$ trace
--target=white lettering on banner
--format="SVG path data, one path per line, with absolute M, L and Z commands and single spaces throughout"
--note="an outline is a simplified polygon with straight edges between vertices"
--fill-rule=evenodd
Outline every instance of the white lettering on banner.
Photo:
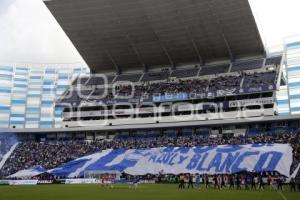
M 142 114 L 154 113 L 159 112 L 164 112 L 165 110 L 164 108 L 148 107 L 150 108 L 146 108 L 128 109 L 119 109 L 111 110 L 93 111 L 87 111 L 73 112 L 69 112 L 63 113 L 64 118 L 80 117 L 84 117 L 103 116 L 122 115 L 132 115 L 137 113 Z
M 177 106 L 177 111 L 189 111 L 194 110 L 194 105 L 192 104 L 180 104 L 178 105 Z
M 37 185 L 38 181 L 39 180 L 9 180 L 9 185 Z
M 38 180 L 38 184 L 52 184 L 53 182 L 53 180 Z
M 255 92 L 259 92 L 262 91 L 262 87 L 258 87 L 256 88 L 248 88 L 248 92 L 253 92 L 251 93 Z
M 65 184 L 98 184 L 99 182 L 99 180 L 95 179 L 66 179 L 65 182 Z
M 237 90 L 236 88 L 230 88 L 232 89 L 218 90 L 217 91 L 217 96 L 230 96 L 235 94 Z
M 74 177 L 78 176 L 86 171 L 101 170 L 116 170 L 133 175 L 156 174 L 162 173 L 167 174 L 193 173 L 206 174 L 220 174 L 235 173 L 245 171 L 253 172 L 276 171 L 286 176 L 289 176 L 292 162 L 292 147 L 288 144 L 254 144 L 252 145 L 236 145 L 200 146 L 191 148 L 183 147 L 171 147 L 147 149 L 123 149 L 105 150 L 101 152 L 77 159 L 50 171 L 53 175 L 70 177 Z M 78 168 L 73 165 L 85 166 Z
M 233 101 L 229 101 L 229 107 L 242 107 L 246 105 L 261 105 L 272 104 L 274 103 L 274 99 L 272 98 L 261 98 L 259 99 L 255 99 L 241 100 Z

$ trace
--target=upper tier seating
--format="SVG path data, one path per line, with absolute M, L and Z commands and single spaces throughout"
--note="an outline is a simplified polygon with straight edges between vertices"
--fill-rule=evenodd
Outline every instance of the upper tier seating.
M 257 88 L 264 85 L 270 85 L 275 83 L 276 76 L 276 72 L 274 71 L 270 71 L 272 72 L 260 73 L 248 74 L 244 74 L 244 78 L 243 85 L 244 88 L 255 87 Z
M 61 103 L 74 103 L 78 104 L 82 101 L 81 100 L 87 99 L 87 97 L 91 94 L 92 90 L 81 90 L 77 89 L 79 90 L 72 90 L 68 91 L 64 97 L 61 101 Z
M 242 80 L 242 76 L 227 76 L 225 77 L 218 77 L 214 79 L 211 80 L 209 84 L 209 90 L 211 91 L 215 91 L 234 88 L 239 88 L 240 85 Z
M 192 77 L 197 76 L 198 73 L 200 68 L 196 67 L 195 68 L 179 69 L 174 70 L 171 74 L 170 77 L 183 78 Z
M 114 75 L 104 75 L 102 76 L 98 75 L 100 76 L 96 75 L 95 77 L 93 74 L 86 84 L 87 85 L 104 85 L 106 83 L 105 80 L 105 76 L 107 80 L 107 85 L 108 84 L 111 84 L 115 77 Z
M 94 90 L 89 97 L 88 100 L 97 100 L 102 99 L 102 100 L 106 99 L 110 99 L 113 98 L 111 92 L 111 90 L 107 90 L 103 88 L 98 88 Z
M 275 71 L 267 71 L 269 72 L 249 73 L 244 72 L 237 75 L 226 75 L 208 79 L 198 79 L 196 78 L 183 80 L 179 79 L 175 81 L 174 80 L 170 80 L 163 82 L 157 82 L 138 84 L 134 86 L 130 84 L 120 84 L 115 86 L 116 97 L 112 95 L 113 88 L 109 88 L 105 95 L 104 90 L 106 88 L 98 88 L 93 91 L 86 89 L 85 90 L 81 89 L 82 98 L 76 93 L 77 89 L 72 92 L 70 90 L 61 102 L 64 103 L 77 103 L 82 100 L 86 100 L 87 96 L 89 96 L 88 100 L 114 100 L 119 101 L 117 97 L 128 97 L 132 95 L 134 99 L 139 99 L 142 97 L 148 97 L 162 95 L 173 95 L 181 93 L 190 94 L 200 94 L 204 97 L 208 95 L 213 97 L 216 93 L 219 96 L 223 96 L 229 92 L 234 95 L 238 91 L 242 91 L 239 89 L 251 88 L 251 90 L 243 90 L 248 93 L 255 93 L 263 91 L 266 92 L 271 91 L 275 89 L 274 84 L 276 80 L 277 72 Z M 88 95 L 92 92 L 92 95 Z
M 227 73 L 229 69 L 230 64 L 221 64 L 223 65 L 210 66 L 206 66 L 202 67 L 201 71 L 200 72 L 199 76 L 211 75 L 223 73 Z
M 192 80 L 181 80 L 178 82 L 170 82 L 156 83 L 141 85 L 135 86 L 135 91 L 134 95 L 135 97 L 139 97 L 148 94 L 148 95 L 165 94 L 189 93 L 200 93 L 205 92 L 208 84 L 208 80 L 194 79 Z M 130 95 L 132 90 L 131 86 L 125 85 L 121 85 L 117 87 L 117 93 L 123 96 Z
M 235 62 L 232 67 L 231 72 L 235 72 L 247 70 L 259 69 L 260 68 L 263 66 L 264 59 L 257 59 L 257 60 L 241 61 Z
M 77 84 L 81 85 L 86 84 L 86 83 L 89 79 L 89 77 L 78 77 L 73 83 L 73 85 L 77 85 Z
M 149 72 L 145 73 L 141 81 L 144 82 L 152 81 L 165 80 L 169 77 L 169 71 L 162 71 L 160 72 Z
M 139 81 L 142 75 L 143 74 L 120 74 L 122 75 L 118 75 L 115 81 L 115 82 L 122 81 L 137 82 Z
M 266 61 L 265 66 L 274 65 L 279 65 L 281 62 L 282 56 L 279 56 L 275 57 L 267 58 Z

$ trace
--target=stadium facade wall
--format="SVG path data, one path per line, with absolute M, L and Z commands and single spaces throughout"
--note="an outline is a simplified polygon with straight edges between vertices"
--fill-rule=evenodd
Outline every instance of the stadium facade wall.
M 47 128 L 60 127 L 62 122 L 62 110 L 59 108 L 55 108 L 55 102 L 68 88 L 71 83 L 79 74 L 86 73 L 89 71 L 87 67 L 83 67 L 78 64 L 26 64 L 14 66 L 10 65 L 0 65 L 0 128 Z
M 283 69 L 284 69 L 283 73 L 287 82 L 287 86 L 281 86 L 279 91 L 277 93 L 277 101 L 278 111 L 279 115 L 296 115 L 300 114 L 300 40 L 298 37 L 298 40 L 288 39 L 285 45 L 285 51 Z

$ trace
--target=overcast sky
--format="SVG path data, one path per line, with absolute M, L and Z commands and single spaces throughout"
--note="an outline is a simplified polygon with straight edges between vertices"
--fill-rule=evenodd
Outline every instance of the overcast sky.
M 54 63 L 71 63 L 82 62 L 82 59 L 72 44 L 41 0 L 0 0 L 0 64 L 8 62 L 15 63 L 19 62 Z M 292 35 L 300 34 L 300 11 L 299 13 L 300 4 L 300 0 L 250 0 L 251 5 L 261 33 L 264 42 L 267 47 L 282 45 L 284 37 Z
M 18 62 L 57 63 L 71 63 L 82 62 L 82 59 L 68 38 L 62 30 L 50 12 L 41 0 L 0 0 L 0 62 Z

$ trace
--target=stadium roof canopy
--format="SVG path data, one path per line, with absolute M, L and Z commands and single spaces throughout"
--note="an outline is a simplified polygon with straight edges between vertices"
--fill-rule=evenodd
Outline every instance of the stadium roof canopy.
M 264 55 L 264 47 L 257 28 L 248 0 L 52 0 L 45 3 L 92 70 L 96 72 L 117 70 L 118 71 L 134 69 L 146 69 L 156 66 L 172 66 L 183 63 L 202 63 L 218 60 L 234 59 L 238 57 Z

